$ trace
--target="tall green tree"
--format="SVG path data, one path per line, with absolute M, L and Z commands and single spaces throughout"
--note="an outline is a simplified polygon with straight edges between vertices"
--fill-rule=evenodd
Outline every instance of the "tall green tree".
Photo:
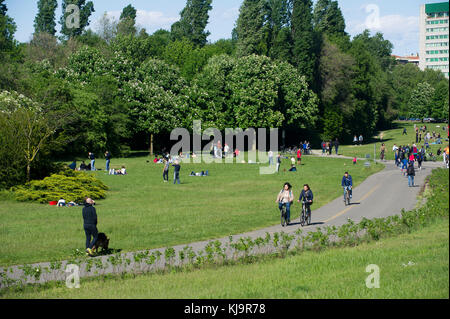
M 316 64 L 316 55 L 314 43 L 315 35 L 314 35 L 312 19 L 312 0 L 293 0 L 293 9 L 291 25 L 293 41 L 293 62 L 301 74 L 305 76 L 307 82 L 311 84 L 313 82 Z
M 60 19 L 60 23 L 62 27 L 61 32 L 64 38 L 69 38 L 81 35 L 84 31 L 86 27 L 90 25 L 90 17 L 93 12 L 95 12 L 93 2 L 91 1 L 86 2 L 86 0 L 63 0 L 62 5 L 62 15 Z M 69 5 L 77 5 L 78 10 L 66 12 Z M 79 17 L 79 24 L 77 28 L 75 23 Z
M 186 38 L 191 41 L 194 45 L 203 46 L 207 43 L 207 38 L 210 34 L 210 32 L 205 30 L 209 17 L 209 12 L 212 8 L 211 4 L 213 0 L 187 0 L 186 6 L 180 13 L 181 19 L 172 25 L 171 30 L 172 35 L 175 40 L 181 40 L 182 38 Z
M 314 29 L 319 32 L 328 34 L 329 35 L 345 35 L 345 21 L 342 12 L 339 7 L 337 1 L 327 0 L 318 0 L 314 8 L 313 20 L 314 24 Z
M 7 7 L 4 0 L 0 0 L 0 60 L 4 55 L 4 54 L 10 51 L 15 47 L 14 34 L 17 28 L 15 23 L 13 19 L 7 15 Z
M 134 35 L 137 33 L 136 22 L 137 10 L 130 4 L 122 10 L 121 17 L 120 15 L 120 20 L 117 26 L 117 31 L 118 35 Z
M 418 84 L 416 89 L 412 93 L 408 104 L 409 108 L 409 116 L 415 118 L 423 118 L 430 117 L 432 112 L 432 105 L 434 92 L 434 88 L 427 82 L 423 82 Z
M 52 35 L 56 35 L 56 29 L 55 12 L 58 5 L 57 0 L 38 0 L 38 12 L 36 16 L 34 21 L 34 25 L 35 33 L 39 33 L 44 32 Z
M 265 17 L 267 13 L 264 0 L 244 0 L 240 8 L 240 13 L 236 23 L 237 46 L 236 51 L 237 56 L 244 56 L 254 54 L 260 54 L 267 51 L 267 44 L 265 38 Z
M 288 0 L 268 0 L 267 5 L 268 12 L 267 17 L 267 22 L 270 28 L 270 33 L 269 56 L 274 59 L 278 59 L 287 62 L 291 62 L 292 50 L 292 38 L 290 30 L 291 8 L 291 2 Z

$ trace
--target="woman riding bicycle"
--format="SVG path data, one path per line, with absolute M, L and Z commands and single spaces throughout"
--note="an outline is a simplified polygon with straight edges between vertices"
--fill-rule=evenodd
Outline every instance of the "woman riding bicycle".
M 311 214 L 311 210 L 310 207 L 313 203 L 313 194 L 308 184 L 305 184 L 298 200 L 298 202 L 304 202 L 306 207 L 306 212 L 307 210 L 308 214 Z
M 287 224 L 291 223 L 290 222 L 290 206 L 294 199 L 292 191 L 292 187 L 290 183 L 286 182 L 283 187 L 283 188 L 279 193 L 275 202 L 279 204 L 280 213 L 284 204 L 286 207 L 286 214 Z

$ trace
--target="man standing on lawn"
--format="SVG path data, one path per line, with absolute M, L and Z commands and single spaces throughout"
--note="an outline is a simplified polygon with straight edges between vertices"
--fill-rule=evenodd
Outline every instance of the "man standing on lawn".
M 301 159 L 302 153 L 301 154 L 301 149 L 300 147 L 297 151 L 297 165 L 301 165 Z
M 83 219 L 84 223 L 84 227 L 86 238 L 86 253 L 92 257 L 93 253 L 92 249 L 95 244 L 97 240 L 98 235 L 97 224 L 97 216 L 95 207 L 93 207 L 94 201 L 90 198 L 85 198 L 85 205 L 82 210 Z M 93 237 L 92 242 L 91 237 Z

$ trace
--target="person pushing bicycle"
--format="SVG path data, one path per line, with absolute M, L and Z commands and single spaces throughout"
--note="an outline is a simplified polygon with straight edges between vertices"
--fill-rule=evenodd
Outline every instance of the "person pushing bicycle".
M 298 202 L 304 202 L 306 207 L 305 207 L 308 214 L 311 214 L 311 210 L 310 207 L 313 203 L 313 194 L 308 184 L 305 184 L 298 200 Z
M 349 193 L 349 197 L 351 200 L 352 196 L 352 179 L 351 174 L 350 176 L 348 172 L 345 172 L 341 182 L 341 186 L 343 187 L 344 191 L 344 203 L 346 199 L 346 192 L 348 189 Z
M 283 187 L 283 188 L 279 193 L 276 200 L 276 204 L 278 202 L 280 213 L 284 204 L 286 207 L 286 215 L 288 225 L 290 222 L 290 206 L 292 203 L 294 199 L 292 189 L 292 185 L 291 187 L 290 183 L 286 182 Z

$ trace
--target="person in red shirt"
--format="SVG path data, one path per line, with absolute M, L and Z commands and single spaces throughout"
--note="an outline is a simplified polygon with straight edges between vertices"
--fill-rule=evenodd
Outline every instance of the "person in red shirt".
M 301 152 L 301 149 L 299 148 L 297 152 L 297 165 L 301 165 L 301 154 L 302 156 Z

